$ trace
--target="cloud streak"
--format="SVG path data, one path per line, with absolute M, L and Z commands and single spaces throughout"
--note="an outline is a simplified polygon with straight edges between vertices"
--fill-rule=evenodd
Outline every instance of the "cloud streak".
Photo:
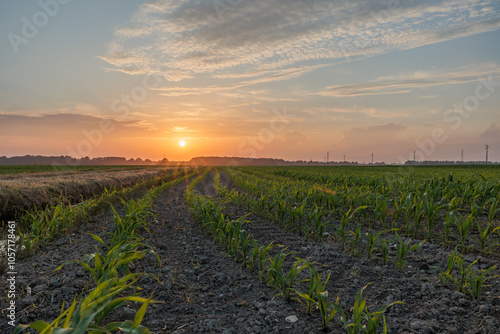
M 174 0 L 154 0 L 140 6 L 129 24 L 116 30 L 116 39 L 111 43 L 107 54 L 100 57 L 116 70 L 130 74 L 164 73 L 170 81 L 178 81 L 204 73 L 216 78 L 245 78 L 260 76 L 259 72 L 336 61 L 379 54 L 395 50 L 408 49 L 500 28 L 500 3 L 492 0 L 432 0 L 387 2 L 382 0 L 339 1 L 323 0 L 268 0 L 242 1 L 237 5 L 223 11 L 217 9 L 216 1 Z M 270 76 L 269 80 L 278 79 Z
M 373 82 L 348 84 L 327 87 L 322 91 L 316 94 L 324 96 L 343 97 L 352 97 L 370 95 L 402 94 L 411 92 L 416 89 L 440 85 L 454 85 L 477 81 L 482 76 L 492 75 L 493 79 L 500 77 L 500 66 L 495 64 L 491 64 L 487 66 L 481 66 L 477 68 L 461 69 L 446 72 L 440 71 L 431 71 L 423 72 L 421 71 L 410 74 L 406 74 L 390 78 L 381 78 Z

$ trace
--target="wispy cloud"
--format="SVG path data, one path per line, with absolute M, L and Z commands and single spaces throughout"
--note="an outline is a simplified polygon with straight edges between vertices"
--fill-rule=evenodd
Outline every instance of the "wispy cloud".
M 116 39 L 110 45 L 108 53 L 100 57 L 116 70 L 131 74 L 162 73 L 171 81 L 177 81 L 207 72 L 215 78 L 244 79 L 259 76 L 259 71 L 282 69 L 308 63 L 326 63 L 351 57 L 364 57 L 394 50 L 407 49 L 493 30 L 500 28 L 500 2 L 492 0 L 440 0 L 402 1 L 394 3 L 381 0 L 342 1 L 320 0 L 266 0 L 244 1 L 221 12 L 216 1 L 172 0 L 152 0 L 141 6 L 129 24 L 116 30 Z M 268 80 L 276 79 L 268 75 Z
M 440 70 L 436 71 L 421 71 L 389 77 L 380 78 L 372 82 L 341 85 L 327 87 L 317 95 L 340 97 L 352 97 L 364 95 L 375 95 L 398 94 L 408 93 L 418 88 L 440 85 L 451 85 L 467 83 L 479 80 L 481 76 L 492 75 L 492 79 L 500 77 L 500 66 L 496 64 L 480 65 L 473 68 L 449 69 L 445 71 Z
M 306 66 L 296 67 L 272 71 L 266 71 L 267 75 L 250 80 L 242 81 L 224 86 L 189 87 L 177 86 L 179 87 L 165 87 L 155 88 L 154 90 L 160 91 L 162 96 L 174 96 L 197 95 L 209 94 L 221 92 L 225 92 L 244 87 L 265 83 L 287 80 L 293 78 L 299 77 L 306 73 L 307 73 L 322 67 L 322 65 L 318 65 L 316 66 Z
M 364 128 L 358 127 L 354 127 L 346 131 L 344 131 L 340 139 L 339 144 L 346 147 L 382 147 L 385 145 L 394 143 L 394 138 L 407 129 L 408 128 L 400 123 L 386 123 L 386 124 L 370 126 Z

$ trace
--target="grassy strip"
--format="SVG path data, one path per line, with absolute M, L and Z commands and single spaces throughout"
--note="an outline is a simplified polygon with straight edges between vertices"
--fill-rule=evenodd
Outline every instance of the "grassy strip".
M 11 220 L 19 220 L 19 216 L 26 210 L 30 211 L 55 205 L 61 202 L 68 203 L 77 203 L 91 198 L 107 189 L 111 191 L 131 186 L 143 181 L 153 179 L 170 174 L 174 174 L 178 171 L 173 168 L 148 168 L 130 170 L 113 170 L 109 169 L 92 172 L 59 172 L 33 176 L 29 174 L 0 176 L 0 219 L 4 221 Z

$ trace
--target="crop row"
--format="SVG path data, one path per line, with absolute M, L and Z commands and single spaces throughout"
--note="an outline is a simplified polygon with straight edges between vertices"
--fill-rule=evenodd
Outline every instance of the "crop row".
M 277 290 L 277 295 L 283 297 L 287 302 L 296 301 L 304 306 L 308 314 L 317 311 L 324 330 L 328 330 L 328 323 L 338 314 L 348 333 L 376 333 L 379 326 L 383 323 L 383 332 L 387 334 L 387 327 L 384 314 L 388 307 L 399 302 L 382 305 L 377 311 L 369 311 L 362 293 L 366 286 L 356 294 L 354 306 L 350 309 L 352 316 L 348 316 L 339 303 L 339 298 L 330 302 L 326 285 L 330 278 L 330 274 L 325 278 L 317 271 L 314 264 L 307 260 L 295 257 L 293 262 L 287 271 L 284 264 L 285 260 L 289 259 L 293 252 L 287 252 L 286 248 L 277 251 L 272 241 L 269 245 L 262 245 L 249 233 L 245 231 L 244 226 L 247 222 L 242 218 L 232 220 L 225 216 L 223 206 L 210 197 L 201 195 L 194 190 L 195 185 L 206 175 L 202 175 L 199 179 L 194 181 L 192 185 L 186 190 L 186 197 L 195 217 L 200 222 L 201 227 L 208 236 L 222 247 L 231 256 L 244 267 L 257 273 L 260 280 L 265 282 L 271 287 Z M 215 171 L 214 186 L 219 187 L 219 173 Z M 307 291 L 302 293 L 299 289 L 299 285 L 306 287 Z M 306 268 L 309 274 L 304 276 Z M 273 252 L 277 254 L 271 256 Z
M 332 241 L 340 244 L 341 251 L 350 252 L 356 256 L 382 261 L 385 266 L 390 260 L 402 272 L 407 263 L 406 258 L 410 252 L 418 251 L 423 242 L 415 243 L 410 239 L 404 240 L 402 236 L 398 233 L 399 229 L 394 228 L 376 231 L 370 227 L 362 233 L 362 224 L 355 220 L 355 214 L 367 209 L 365 205 L 354 209 L 350 209 L 345 212 L 340 212 L 340 221 L 326 218 L 326 211 L 315 204 L 312 208 L 306 207 L 305 201 L 299 206 L 292 206 L 285 200 L 280 200 L 276 205 L 266 198 L 266 194 L 262 191 L 259 197 L 254 197 L 245 192 L 234 189 L 230 190 L 226 187 L 221 185 L 217 174 L 214 180 L 214 186 L 218 193 L 226 202 L 230 202 L 245 208 L 252 212 L 306 237 L 311 237 L 324 242 L 324 236 L 328 235 Z M 479 269 L 474 266 L 477 260 L 466 266 L 462 256 L 459 252 L 457 247 L 450 257 L 448 267 L 444 270 L 439 269 L 441 281 L 445 286 L 447 282 L 461 282 L 455 284 L 459 291 L 470 294 L 474 299 L 479 296 L 486 281 L 496 276 L 487 276 L 496 266 L 483 270 Z M 248 189 L 252 189 L 255 185 L 246 177 L 243 185 Z M 294 197 L 294 189 L 290 187 L 292 194 L 284 197 L 289 199 Z M 327 234 L 326 229 L 333 229 L 333 235 Z M 228 169 L 224 170 L 235 177 L 234 173 Z M 237 183 L 243 184 L 241 177 Z
M 136 234 L 138 230 L 147 228 L 148 220 L 155 215 L 152 210 L 154 198 L 167 189 L 192 177 L 194 173 L 190 173 L 150 189 L 145 196 L 137 200 L 132 199 L 124 203 L 125 214 L 120 215 L 112 208 L 114 215 L 112 232 L 107 233 L 107 241 L 96 235 L 91 235 L 101 248 L 94 253 L 83 256 L 81 260 L 69 261 L 55 270 L 59 270 L 70 263 L 77 263 L 90 273 L 93 289 L 75 298 L 70 307 L 64 310 L 64 304 L 59 316 L 50 323 L 40 320 L 28 325 L 21 325 L 16 328 L 14 334 L 20 333 L 27 328 L 35 329 L 42 334 L 49 333 L 102 333 L 121 332 L 141 334 L 150 333 L 148 329 L 141 324 L 149 304 L 159 302 L 151 299 L 152 295 L 147 298 L 141 297 L 133 291 L 141 290 L 137 283 L 140 277 L 146 276 L 156 277 L 150 273 L 139 272 L 131 273 L 129 266 L 149 255 L 155 256 L 161 270 L 161 262 L 158 256 L 151 247 L 144 243 L 142 238 Z M 108 315 L 122 306 L 126 302 L 135 302 L 142 304 L 135 316 L 133 321 L 129 320 L 104 324 L 103 322 Z
M 484 255 L 498 249 L 498 238 L 500 229 L 498 218 L 500 211 L 500 184 L 478 183 L 469 188 L 474 189 L 471 202 L 463 201 L 467 196 L 450 195 L 438 186 L 439 182 L 427 182 L 428 188 L 417 190 L 404 183 L 398 184 L 398 190 L 391 190 L 389 186 L 371 187 L 372 183 L 368 182 L 365 177 L 355 181 L 353 176 L 343 179 L 344 183 L 335 187 L 330 184 L 323 185 L 302 179 L 292 180 L 290 178 L 272 174 L 273 169 L 225 169 L 235 184 L 246 193 L 231 192 L 225 195 L 232 196 L 235 201 L 250 203 L 254 202 L 253 208 L 266 213 L 269 219 L 272 215 L 282 223 L 286 218 L 291 221 L 292 228 L 297 229 L 302 233 L 303 226 L 309 227 L 315 211 L 317 215 L 322 214 L 332 221 L 342 219 L 345 213 L 356 208 L 363 208 L 358 223 L 368 228 L 397 229 L 408 237 L 417 238 L 426 238 L 430 241 L 443 242 L 450 245 L 459 244 L 464 253 L 474 249 L 479 251 Z M 315 221 L 319 225 L 319 217 L 315 217 Z M 441 180 L 440 182 L 454 182 Z

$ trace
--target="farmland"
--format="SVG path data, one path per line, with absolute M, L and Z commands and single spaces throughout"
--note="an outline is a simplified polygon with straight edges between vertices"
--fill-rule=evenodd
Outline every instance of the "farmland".
M 385 326 L 389 333 L 495 333 L 500 331 L 500 255 L 500 167 L 249 167 L 181 169 L 159 175 L 155 182 L 138 181 L 118 191 L 100 193 L 78 204 L 54 203 L 43 209 L 20 217 L 23 226 L 18 244 L 18 254 L 24 257 L 17 265 L 20 275 L 16 283 L 17 323 L 54 327 L 81 327 L 84 314 L 93 325 L 114 332 L 120 327 L 155 333 L 335 333 L 382 332 Z M 8 301 L 2 295 L 1 307 L 4 311 Z

